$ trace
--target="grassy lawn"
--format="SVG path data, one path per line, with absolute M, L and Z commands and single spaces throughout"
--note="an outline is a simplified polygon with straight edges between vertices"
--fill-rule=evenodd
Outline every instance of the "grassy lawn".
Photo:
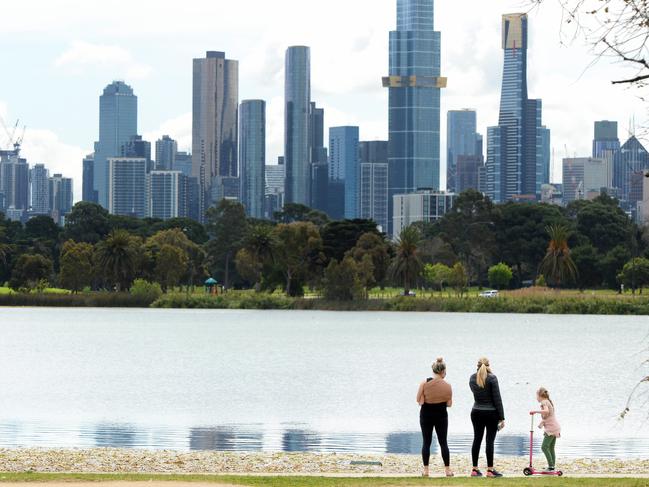
M 46 288 L 44 291 L 45 294 L 70 294 L 70 291 L 64 289 L 54 288 Z M 10 288 L 6 287 L 0 287 L 0 295 L 12 294 L 13 292 Z
M 515 486 L 519 487 L 566 486 L 596 486 L 649 487 L 649 479 L 603 479 L 588 478 L 584 479 L 556 478 L 551 479 L 541 478 L 528 479 L 520 478 L 498 479 L 479 479 L 459 478 L 455 479 L 389 478 L 334 478 L 312 477 L 285 477 L 190 475 L 107 474 L 50 474 L 28 473 L 0 473 L 0 482 L 69 482 L 82 481 L 89 482 L 112 481 L 159 481 L 204 482 L 248 486 L 267 486 L 286 487 L 293 486 L 322 487 L 405 486 L 463 486 L 486 485 L 498 487 Z

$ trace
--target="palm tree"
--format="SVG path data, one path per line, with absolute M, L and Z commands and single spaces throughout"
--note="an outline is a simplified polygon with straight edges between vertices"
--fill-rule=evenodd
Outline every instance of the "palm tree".
M 392 267 L 392 274 L 394 278 L 403 281 L 404 285 L 404 295 L 409 296 L 411 287 L 422 272 L 423 266 L 418 254 L 418 248 L 421 241 L 421 236 L 420 231 L 413 225 L 403 229 L 397 241 L 396 254 Z
M 128 288 L 136 261 L 136 251 L 132 236 L 126 230 L 117 230 L 110 233 L 105 240 L 99 243 L 97 247 L 97 254 L 99 267 L 106 277 L 116 287 L 117 291 Z
M 546 228 L 550 241 L 547 252 L 540 265 L 540 271 L 548 283 L 552 283 L 558 288 L 571 280 L 575 280 L 578 275 L 578 270 L 570 254 L 570 250 L 568 243 L 569 231 L 565 226 L 559 225 L 551 225 Z

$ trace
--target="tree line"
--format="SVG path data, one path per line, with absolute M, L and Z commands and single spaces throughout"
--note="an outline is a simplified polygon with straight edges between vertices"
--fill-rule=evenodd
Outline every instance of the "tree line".
M 57 286 L 75 292 L 86 290 L 128 291 L 137 279 L 159 284 L 162 290 L 201 285 L 209 275 L 228 289 L 282 290 L 289 296 L 301 296 L 308 288 L 318 292 L 326 299 L 339 300 L 365 299 L 374 287 L 398 286 L 407 294 L 420 286 L 442 291 L 449 286 L 462 295 L 469 286 L 489 286 L 501 289 L 537 284 L 559 287 L 619 289 L 622 284 L 635 291 L 649 284 L 649 232 L 638 227 L 617 205 L 617 201 L 603 194 L 593 201 L 577 201 L 564 208 L 548 204 L 510 203 L 496 205 L 476 190 L 460 194 L 453 209 L 438 222 L 414 224 L 393 241 L 380 232 L 374 222 L 367 220 L 332 221 L 324 214 L 301 205 L 288 205 L 270 221 L 249 219 L 240 203 L 225 200 L 207 211 L 205 226 L 188 219 L 159 220 L 112 216 L 95 203 L 77 203 L 61 229 L 48 217 L 34 217 L 24 225 L 0 217 L 0 281 L 18 292 Z

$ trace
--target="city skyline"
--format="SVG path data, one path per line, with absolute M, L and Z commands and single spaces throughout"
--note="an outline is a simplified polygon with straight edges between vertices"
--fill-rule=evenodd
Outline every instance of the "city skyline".
M 176 16 L 150 12 L 161 19 L 159 26 L 148 25 L 137 34 L 124 32 L 115 37 L 114 30 L 84 31 L 83 20 L 92 13 L 84 6 L 56 26 L 39 24 L 39 15 L 50 7 L 44 6 L 34 18 L 26 18 L 26 9 L 41 3 L 34 0 L 10 6 L 8 14 L 21 19 L 1 35 L 13 34 L 13 43 L 24 34 L 41 28 L 42 32 L 21 50 L 47 44 L 42 62 L 24 68 L 24 80 L 4 79 L 0 82 L 0 112 L 9 123 L 19 117 L 28 127 L 23 152 L 31 164 L 44 163 L 52 173 L 61 172 L 81 182 L 81 159 L 90 152 L 98 131 L 98 110 L 96 100 L 103 87 L 120 77 L 133 87 L 139 99 L 140 133 L 151 143 L 165 133 L 179 141 L 179 150 L 189 149 L 191 133 L 191 60 L 214 48 L 241 62 L 240 98 L 263 98 L 268 102 L 268 163 L 274 163 L 283 145 L 283 54 L 288 45 L 303 44 L 312 47 L 313 99 L 327 111 L 326 126 L 359 125 L 361 140 L 387 140 L 387 95 L 375 78 L 384 75 L 388 48 L 386 32 L 394 28 L 396 11 L 393 0 L 374 0 L 370 10 L 364 0 L 349 6 L 349 18 L 338 19 L 342 26 L 336 39 L 325 37 L 326 28 L 316 25 L 282 30 L 282 19 L 258 29 L 269 7 L 253 0 L 229 7 L 222 13 L 232 21 L 216 32 L 199 20 L 188 32 Z M 544 124 L 553 129 L 554 171 L 556 181 L 563 156 L 589 155 L 593 120 L 619 120 L 620 138 L 624 139 L 638 101 L 634 92 L 609 85 L 620 69 L 603 62 L 582 74 L 592 59 L 581 43 L 560 48 L 560 18 L 556 8 L 549 6 L 530 15 L 530 92 L 544 100 Z M 478 111 L 478 133 L 497 120 L 500 78 L 500 15 L 520 9 L 520 2 L 504 1 L 484 6 L 473 1 L 460 0 L 452 4 L 436 2 L 436 26 L 442 33 L 442 72 L 449 77 L 449 85 L 442 97 L 442 117 L 451 109 L 472 108 Z M 154 39 L 173 24 L 181 38 L 171 53 L 142 41 L 143 32 Z M 34 84 L 45 80 L 63 95 L 45 102 Z M 296 18 L 331 14 L 317 6 L 308 9 L 292 1 Z M 208 14 L 215 8 L 206 2 L 191 1 L 187 10 Z M 245 28 L 239 15 L 253 5 L 258 13 Z M 446 126 L 442 123 L 442 175 L 446 167 Z M 365 21 L 351 30 L 355 10 L 363 11 Z M 586 102 L 602 96 L 610 100 L 610 107 Z M 61 107 L 73 97 L 75 110 L 66 114 Z M 75 201 L 81 198 L 81 184 L 75 184 Z M 106 26 L 118 21 L 111 13 L 107 13 Z M 335 76 L 342 70 L 352 76 Z M 146 8 L 148 1 L 133 8 Z M 10 62 L 20 50 L 11 52 Z M 572 117 L 561 116 L 565 109 Z

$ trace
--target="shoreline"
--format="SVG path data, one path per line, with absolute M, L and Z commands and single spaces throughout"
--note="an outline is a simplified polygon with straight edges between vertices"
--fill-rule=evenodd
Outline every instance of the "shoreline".
M 18 449 L 0 449 L 0 472 L 15 473 L 75 473 L 93 474 L 118 473 L 160 474 L 271 475 L 334 476 L 419 476 L 421 471 L 421 458 L 417 455 L 375 455 L 336 453 L 319 454 L 315 453 L 242 453 L 211 451 L 196 451 L 184 452 L 165 450 L 139 450 L 107 448 L 77 449 L 22 448 Z M 599 459 L 585 459 L 559 460 L 558 464 L 567 476 L 643 476 L 649 474 L 649 459 Z M 520 476 L 527 463 L 526 457 L 497 457 L 496 466 L 507 476 Z M 452 467 L 457 475 L 466 475 L 471 469 L 469 456 L 456 454 L 452 459 Z M 443 472 L 441 459 L 433 454 L 431 458 L 431 474 Z M 366 465 L 353 465 L 352 462 L 381 462 L 382 466 Z M 543 458 L 536 456 L 537 466 L 543 466 Z M 481 456 L 481 467 L 484 461 Z

